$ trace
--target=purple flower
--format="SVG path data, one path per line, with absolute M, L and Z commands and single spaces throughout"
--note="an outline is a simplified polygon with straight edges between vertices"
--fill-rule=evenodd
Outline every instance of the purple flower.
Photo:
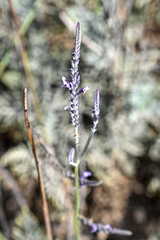
M 108 229 L 108 232 L 111 228 L 112 227 L 108 224 L 107 224 L 104 226 L 107 232 Z
M 91 226 L 92 230 L 91 228 L 91 233 L 93 233 L 97 231 L 98 230 L 97 225 L 93 223 Z
M 91 176 L 93 174 L 89 171 L 83 171 L 83 175 L 82 173 L 81 178 L 85 178 Z
M 65 87 L 69 89 L 70 91 L 72 88 L 72 82 L 67 82 L 65 77 L 64 76 L 62 77 L 63 85 L 60 87 Z
M 88 85 L 79 90 L 78 95 L 83 92 L 83 96 L 86 92 L 86 91 L 90 90 L 89 89 Z

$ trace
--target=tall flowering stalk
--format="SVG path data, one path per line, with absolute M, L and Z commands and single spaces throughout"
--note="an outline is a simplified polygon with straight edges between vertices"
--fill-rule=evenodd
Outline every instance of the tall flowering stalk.
M 89 87 L 87 86 L 79 90 L 80 78 L 80 76 L 78 70 L 79 60 L 80 56 L 81 38 L 81 27 L 79 22 L 77 23 L 76 32 L 76 40 L 73 54 L 72 55 L 71 66 L 72 66 L 70 70 L 71 78 L 68 82 L 65 77 L 62 77 L 63 84 L 62 87 L 65 87 L 69 89 L 71 96 L 70 101 L 70 105 L 64 108 L 66 109 L 70 109 L 71 120 L 71 124 L 75 126 L 74 131 L 75 147 L 70 150 L 69 157 L 69 164 L 75 166 L 75 178 L 76 198 L 74 221 L 76 236 L 77 239 L 80 239 L 78 223 L 79 205 L 79 183 L 78 166 L 79 162 L 78 157 L 79 135 L 78 130 L 80 125 L 79 122 L 79 111 L 78 107 L 79 101 L 79 96 L 82 92 L 84 95 L 88 89 L 89 91 Z
M 91 223 L 85 218 L 80 217 L 79 212 L 79 187 L 86 186 L 86 185 L 91 186 L 97 186 L 101 184 L 101 181 L 91 181 L 85 178 L 91 176 L 91 173 L 87 171 L 84 171 L 82 176 L 79 176 L 78 171 L 78 167 L 81 161 L 84 156 L 87 149 L 95 132 L 96 132 L 96 128 L 98 123 L 100 110 L 99 106 L 100 98 L 99 90 L 97 89 L 94 96 L 94 104 L 91 116 L 92 116 L 93 120 L 93 125 L 89 136 L 82 150 L 79 155 L 79 136 L 80 136 L 78 132 L 80 124 L 79 123 L 79 111 L 78 107 L 79 101 L 79 96 L 82 92 L 84 95 L 89 88 L 88 85 L 79 90 L 80 76 L 78 70 L 79 60 L 80 56 L 81 36 L 81 28 L 80 23 L 77 23 L 76 32 L 76 40 L 73 54 L 72 55 L 73 59 L 71 61 L 71 68 L 70 70 L 71 78 L 68 82 L 64 76 L 62 78 L 63 83 L 62 87 L 68 88 L 72 97 L 69 99 L 70 105 L 65 107 L 65 109 L 70 109 L 71 122 L 74 127 L 74 135 L 75 145 L 70 151 L 68 159 L 69 159 L 69 164 L 75 167 L 75 174 L 71 174 L 63 170 L 63 174 L 70 178 L 75 182 L 76 194 L 76 199 L 74 219 L 74 223 L 76 235 L 76 239 L 79 240 L 80 238 L 78 223 L 78 217 L 84 224 L 88 224 L 92 229 L 91 233 L 92 232 L 101 231 L 114 234 L 127 235 L 131 235 L 131 231 L 117 229 L 113 228 L 109 225 L 102 225 L 101 223 L 95 224 L 97 223 Z
M 71 68 L 70 70 L 71 78 L 68 82 L 64 76 L 62 78 L 63 83 L 62 87 L 65 87 L 69 89 L 71 96 L 70 100 L 69 98 L 70 105 L 65 107 L 65 109 L 70 109 L 71 122 L 74 127 L 74 131 L 75 147 L 70 150 L 69 157 L 69 164 L 75 166 L 75 177 L 76 199 L 74 221 L 76 236 L 77 239 L 80 239 L 78 224 L 79 204 L 79 183 L 81 187 L 82 185 L 83 187 L 83 176 L 79 177 L 78 172 L 78 166 L 87 149 L 90 142 L 96 129 L 96 127 L 98 123 L 98 116 L 100 111 L 99 108 L 99 91 L 97 90 L 96 89 L 94 103 L 94 107 L 92 111 L 93 123 L 93 127 L 91 131 L 90 135 L 80 155 L 79 152 L 79 135 L 78 130 L 80 125 L 79 122 L 79 111 L 78 107 L 79 101 L 79 96 L 82 92 L 84 95 L 88 89 L 89 91 L 89 87 L 87 86 L 83 87 L 79 91 L 80 77 L 78 70 L 79 60 L 80 56 L 81 38 L 81 27 L 79 22 L 77 23 L 76 32 L 76 40 L 73 54 L 72 55 L 73 59 L 71 61 Z M 98 182 L 96 186 L 102 183 L 103 182 Z M 87 180 L 84 179 L 84 184 Z M 87 177 L 89 176 L 87 173 Z
M 77 240 L 80 239 L 79 229 L 78 224 L 79 202 L 79 186 L 78 165 L 78 152 L 79 138 L 78 129 L 80 124 L 79 123 L 79 111 L 78 107 L 79 99 L 79 95 L 81 92 L 85 93 L 88 89 L 88 87 L 83 88 L 79 90 L 78 89 L 80 82 L 80 76 L 78 70 L 79 60 L 80 56 L 81 36 L 81 28 L 80 23 L 77 23 L 76 32 L 76 40 L 73 54 L 72 55 L 73 59 L 71 60 L 71 64 L 72 68 L 70 69 L 71 79 L 67 82 L 65 77 L 62 77 L 63 84 L 62 87 L 65 87 L 69 89 L 71 95 L 70 102 L 70 106 L 65 107 L 65 109 L 70 109 L 71 121 L 72 123 L 75 127 L 74 131 L 75 147 L 71 149 L 70 153 L 69 154 L 69 164 L 71 164 L 75 166 L 75 178 L 76 196 L 75 213 L 74 217 L 74 221 L 76 236 Z M 74 164 L 74 160 L 75 158 L 75 162 Z

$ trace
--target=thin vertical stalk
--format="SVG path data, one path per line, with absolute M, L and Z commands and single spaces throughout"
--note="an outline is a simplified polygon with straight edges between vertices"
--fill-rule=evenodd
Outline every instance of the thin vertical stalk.
M 80 56 L 81 36 L 81 26 L 79 22 L 78 21 L 76 28 L 76 39 L 74 49 L 72 56 L 71 64 L 72 68 L 70 69 L 71 79 L 68 83 L 66 79 L 63 75 L 62 79 L 63 83 L 62 87 L 65 87 L 69 89 L 71 95 L 70 102 L 70 106 L 65 109 L 70 108 L 70 112 L 72 125 L 75 125 L 74 132 L 75 148 L 76 149 L 72 148 L 69 154 L 69 164 L 73 164 L 74 158 L 74 151 L 75 153 L 75 164 L 74 162 L 75 170 L 75 177 L 76 197 L 75 207 L 74 222 L 76 236 L 76 239 L 79 240 L 80 238 L 78 222 L 79 204 L 80 200 L 79 199 L 79 181 L 78 160 L 78 154 L 79 138 L 78 129 L 80 125 L 79 122 L 79 111 L 78 107 L 79 101 L 79 94 L 83 92 L 83 94 L 89 89 L 88 86 L 87 86 L 83 88 L 78 91 L 78 89 L 80 82 L 80 76 L 78 70 L 79 60 Z
M 79 206 L 79 201 L 80 203 L 79 198 L 79 183 L 78 168 L 78 164 L 75 168 L 75 179 L 76 195 L 76 200 L 75 209 L 74 222 L 76 237 L 77 240 L 80 240 L 80 236 L 78 222 Z
M 50 223 L 49 214 L 46 197 L 44 188 L 42 174 L 40 165 L 39 161 L 38 156 L 34 142 L 33 136 L 31 130 L 29 121 L 28 116 L 27 99 L 27 89 L 25 89 L 24 92 L 24 109 L 25 119 L 26 127 L 27 129 L 30 142 L 34 156 L 37 169 L 38 175 L 39 184 L 41 192 L 42 199 L 43 211 L 45 223 L 48 240 L 53 240 L 52 235 L 51 227 Z
M 79 177 L 78 160 L 78 148 L 79 142 L 78 131 L 78 127 L 75 127 L 75 137 L 74 135 L 75 143 L 75 164 L 76 162 L 75 171 L 75 180 L 76 196 L 75 209 L 74 220 L 74 224 L 76 236 L 76 240 L 80 240 L 79 226 L 78 223 L 79 206 L 80 205 L 79 192 Z

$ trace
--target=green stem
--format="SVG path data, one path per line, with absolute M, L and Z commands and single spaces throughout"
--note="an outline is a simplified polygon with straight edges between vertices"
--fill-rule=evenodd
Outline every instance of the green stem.
M 91 139 L 92 139 L 94 134 L 96 131 L 96 127 L 98 123 L 98 121 L 94 122 L 93 123 L 93 128 L 91 128 L 91 131 L 86 143 L 78 159 L 78 164 L 79 164 L 85 153 L 90 143 Z
M 75 168 L 75 179 L 76 195 L 76 201 L 75 208 L 74 223 L 76 236 L 76 240 L 80 240 L 80 236 L 78 222 L 79 206 L 79 183 L 78 168 L 78 164 Z
M 77 165 L 75 168 L 75 180 L 76 196 L 75 210 L 74 219 L 74 224 L 76 236 L 76 240 L 80 240 L 80 236 L 78 222 L 79 207 L 80 203 L 79 194 L 79 178 L 78 163 L 78 142 L 75 141 L 75 162 Z M 77 139 L 78 139 L 78 127 L 75 127 L 75 134 L 74 138 Z

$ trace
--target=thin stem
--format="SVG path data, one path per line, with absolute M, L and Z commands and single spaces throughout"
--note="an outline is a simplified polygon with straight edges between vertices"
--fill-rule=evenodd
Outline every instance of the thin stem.
M 85 153 L 90 143 L 91 139 L 92 139 L 94 134 L 96 130 L 96 127 L 98 122 L 94 122 L 93 128 L 91 128 L 91 131 L 86 143 L 78 159 L 78 164 L 79 164 Z
M 79 240 L 80 240 L 80 236 L 78 222 L 79 206 L 79 183 L 78 168 L 78 164 L 75 168 L 75 179 L 76 195 L 76 201 L 75 208 L 74 223 L 76 235 L 76 239 Z
M 75 143 L 75 161 L 76 165 L 75 170 L 75 180 L 76 196 L 75 210 L 74 219 L 74 224 L 76 236 L 76 240 L 80 240 L 80 236 L 78 222 L 79 206 L 80 202 L 79 197 L 79 179 L 78 162 L 78 148 L 79 142 L 78 131 L 78 127 L 75 127 L 75 137 L 74 135 Z
M 39 161 L 37 152 L 35 146 L 33 136 L 31 130 L 29 121 L 28 116 L 27 99 L 27 89 L 25 89 L 24 92 L 24 107 L 25 119 L 26 127 L 27 129 L 30 142 L 34 156 L 37 169 L 38 174 L 38 178 L 41 192 L 42 198 L 43 211 L 45 223 L 46 229 L 48 240 L 53 240 L 52 235 L 51 227 L 50 224 L 49 213 L 47 203 L 44 187 L 43 182 L 41 169 Z

